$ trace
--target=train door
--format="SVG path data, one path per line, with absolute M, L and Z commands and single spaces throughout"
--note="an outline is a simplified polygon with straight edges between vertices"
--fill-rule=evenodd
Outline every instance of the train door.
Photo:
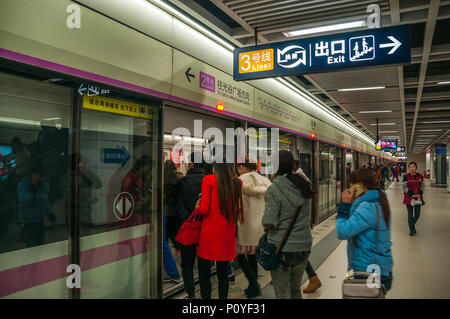
M 123 95 L 117 92 L 101 96 L 89 96 L 85 94 L 79 99 L 80 111 L 79 151 L 72 156 L 72 162 L 78 164 L 78 169 L 73 172 L 80 184 L 79 196 L 80 236 L 80 262 L 82 266 L 82 298 L 158 298 L 160 289 L 158 281 L 160 264 L 160 251 L 159 247 L 161 227 L 159 182 L 161 166 L 160 137 L 160 102 L 151 102 Z
M 210 149 L 214 156 L 218 148 L 222 148 L 224 153 L 232 147 L 226 144 L 226 128 L 235 129 L 235 121 L 217 117 L 210 113 L 203 112 L 197 109 L 194 110 L 186 106 L 171 103 L 164 106 L 164 121 L 163 163 L 170 160 L 174 163 L 179 175 L 185 176 L 189 170 L 188 164 L 190 160 L 190 156 L 192 152 L 202 152 L 215 145 L 216 149 Z M 165 263 L 163 269 L 165 280 L 163 280 L 162 289 L 163 296 L 167 297 L 183 290 L 184 286 L 182 282 L 181 254 L 174 243 L 179 224 L 178 216 L 172 205 L 166 198 L 167 194 L 163 191 L 163 209 L 165 237 L 163 239 Z M 218 129 L 215 131 L 223 136 L 202 136 L 212 129 Z M 212 167 L 204 162 L 203 169 L 206 174 L 212 174 Z M 194 280 L 198 280 L 197 265 L 194 268 Z M 165 189 L 164 182 L 164 178 L 162 188 Z M 213 265 L 212 271 L 216 270 Z

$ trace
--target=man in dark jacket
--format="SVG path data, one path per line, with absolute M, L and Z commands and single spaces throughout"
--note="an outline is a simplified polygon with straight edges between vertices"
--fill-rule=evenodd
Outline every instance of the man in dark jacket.
M 190 157 L 190 162 L 188 165 L 189 169 L 185 177 L 184 177 L 178 182 L 177 189 L 177 197 L 176 210 L 178 214 L 181 226 L 185 220 L 187 220 L 194 210 L 197 202 L 200 197 L 202 182 L 205 175 L 202 163 L 195 163 L 195 153 L 192 153 Z M 189 298 L 195 298 L 194 281 L 194 273 L 193 269 L 195 260 L 197 245 L 191 245 L 185 246 L 180 244 L 181 257 L 182 263 L 182 270 L 184 285 Z M 201 159 L 202 155 L 201 153 L 196 155 Z

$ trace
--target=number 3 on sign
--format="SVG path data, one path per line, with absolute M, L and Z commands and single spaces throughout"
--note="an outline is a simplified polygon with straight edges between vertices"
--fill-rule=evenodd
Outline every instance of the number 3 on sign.
M 247 54 L 243 55 L 239 58 L 243 61 L 242 62 L 246 64 L 247 66 L 245 67 L 241 65 L 240 68 L 241 66 L 242 71 L 247 71 L 249 70 L 251 65 L 250 60 L 250 56 Z

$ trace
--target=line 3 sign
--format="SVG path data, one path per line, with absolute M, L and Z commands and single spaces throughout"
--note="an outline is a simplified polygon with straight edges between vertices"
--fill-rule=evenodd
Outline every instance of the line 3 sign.
M 411 62 L 410 36 L 410 25 L 405 25 L 391 27 L 365 30 L 361 31 L 294 40 L 236 49 L 234 51 L 234 63 L 233 76 L 234 80 L 244 80 L 330 71 L 355 67 L 364 67 L 391 64 L 402 64 Z

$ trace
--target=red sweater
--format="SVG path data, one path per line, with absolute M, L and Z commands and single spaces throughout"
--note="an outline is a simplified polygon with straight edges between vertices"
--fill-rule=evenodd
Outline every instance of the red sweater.
M 203 217 L 197 254 L 200 258 L 217 261 L 233 261 L 236 257 L 236 247 L 235 245 L 236 227 L 235 223 L 227 221 L 226 217 L 220 213 L 220 206 L 218 194 L 217 179 L 215 175 L 206 175 L 202 182 L 202 188 L 200 206 L 196 208 L 197 214 L 202 215 Z

